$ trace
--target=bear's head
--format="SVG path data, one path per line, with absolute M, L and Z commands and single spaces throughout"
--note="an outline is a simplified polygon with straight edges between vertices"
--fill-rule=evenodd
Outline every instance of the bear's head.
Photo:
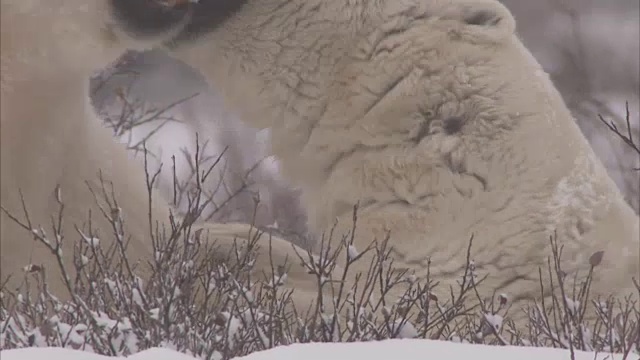
M 300 151 L 292 151 L 300 160 L 296 166 L 323 166 L 319 169 L 291 172 L 308 174 L 315 179 L 333 176 L 334 171 L 360 169 L 360 179 L 397 177 L 400 172 L 408 189 L 398 189 L 409 203 L 448 191 L 477 194 L 508 186 L 549 192 L 579 157 L 592 157 L 590 149 L 558 92 L 545 72 L 517 36 L 514 19 L 508 10 L 497 1 L 483 0 L 433 1 L 416 2 L 412 7 L 388 1 L 379 11 L 382 15 L 356 37 L 334 67 L 325 92 L 326 105 L 308 134 L 303 134 L 306 142 Z M 474 190 L 456 189 L 457 180 Z M 386 192 L 385 185 L 378 189 L 370 189 L 370 193 Z

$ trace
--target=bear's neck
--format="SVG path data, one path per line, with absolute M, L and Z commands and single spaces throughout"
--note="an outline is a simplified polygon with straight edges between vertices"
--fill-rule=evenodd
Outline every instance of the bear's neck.
M 310 132 L 309 126 L 321 116 L 327 90 L 332 80 L 331 73 L 346 53 L 355 36 L 373 16 L 362 13 L 372 11 L 364 6 L 355 6 L 354 1 L 340 0 L 250 0 L 239 13 L 226 21 L 203 39 L 179 46 L 176 50 L 179 58 L 195 68 L 203 71 L 206 78 L 220 89 L 226 105 L 241 115 L 251 125 L 260 128 L 275 128 L 293 123 L 289 118 L 302 118 L 296 131 L 298 139 L 289 138 L 288 142 L 303 142 Z M 282 147 L 290 150 L 290 143 Z M 372 2 L 360 1 L 368 6 Z
M 323 116 L 327 108 L 327 99 L 336 80 L 336 71 L 349 53 L 360 33 L 369 32 L 382 22 L 382 14 L 389 11 L 383 7 L 394 6 L 395 1 L 315 0 L 250 0 L 238 14 L 228 20 L 205 38 L 178 47 L 175 51 L 178 58 L 194 68 L 201 70 L 209 82 L 219 89 L 225 105 L 228 109 L 238 113 L 247 124 L 256 128 L 270 128 L 272 134 L 271 153 L 279 158 L 287 171 L 288 164 L 295 160 L 308 142 L 314 127 Z M 317 164 L 319 169 L 307 173 L 313 178 L 323 165 Z M 291 178 L 292 183 L 299 185 L 298 179 Z

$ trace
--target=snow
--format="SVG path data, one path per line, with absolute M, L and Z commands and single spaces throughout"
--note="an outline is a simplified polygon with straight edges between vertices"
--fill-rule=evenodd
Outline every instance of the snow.
M 351 343 L 327 343 L 297 344 L 277 347 L 273 349 L 255 353 L 233 360 L 354 360 L 358 359 L 377 360 L 399 359 L 404 360 L 447 359 L 510 360 L 514 359 L 523 360 L 565 360 L 572 359 L 569 350 L 546 348 L 477 345 L 471 344 L 465 344 L 443 341 L 408 339 L 397 339 L 371 342 Z M 2 350 L 0 357 L 4 360 L 104 360 L 113 358 L 76 350 L 57 348 L 26 348 L 22 349 Z M 164 348 L 152 348 L 127 357 L 130 360 L 191 360 L 195 358 Z M 575 351 L 575 360 L 621 360 L 625 357 L 620 354 L 598 354 L 587 352 Z M 639 355 L 629 354 L 626 360 L 640 360 Z

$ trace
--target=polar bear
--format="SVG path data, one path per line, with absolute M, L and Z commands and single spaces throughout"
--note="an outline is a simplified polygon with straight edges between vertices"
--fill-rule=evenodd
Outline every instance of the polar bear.
M 545 268 L 550 254 L 550 237 L 555 233 L 563 249 L 564 271 L 569 274 L 587 274 L 590 255 L 603 249 L 605 257 L 594 275 L 592 295 L 637 294 L 631 278 L 639 276 L 639 221 L 597 159 L 548 76 L 516 36 L 514 17 L 496 0 L 251 0 L 239 1 L 201 0 L 194 6 L 196 15 L 180 34 L 166 44 L 175 56 L 201 71 L 208 80 L 224 91 L 225 102 L 254 127 L 271 129 L 272 153 L 277 157 L 288 180 L 300 187 L 311 230 L 320 235 L 337 226 L 334 235 L 351 229 L 352 208 L 360 204 L 355 246 L 361 248 L 390 234 L 395 265 L 424 277 L 428 258 L 432 261 L 431 277 L 449 285 L 460 278 L 469 237 L 474 236 L 473 256 L 478 273 L 489 275 L 484 286 L 487 291 L 505 292 L 515 301 L 538 298 L 538 268 Z
M 48 274 L 49 291 L 63 300 L 69 296 L 52 251 L 34 239 L 34 235 L 44 235 L 53 245 L 57 233 L 52 229 L 57 226 L 66 267 L 72 270 L 73 244 L 83 237 L 98 238 L 105 247 L 113 243 L 116 234 L 125 235 L 129 260 L 151 261 L 151 232 L 170 228 L 170 206 L 152 191 L 148 191 L 144 170 L 128 157 L 126 151 L 98 121 L 89 100 L 89 79 L 93 72 L 102 68 L 122 54 L 128 48 L 144 49 L 163 39 L 187 19 L 190 10 L 181 2 L 174 7 L 166 7 L 163 3 L 144 0 L 1 0 L 1 12 L 1 133 L 1 211 L 0 255 L 3 285 L 12 290 L 22 287 L 21 269 L 30 264 L 43 265 Z M 225 234 L 244 234 L 245 238 L 249 236 L 249 226 L 240 224 L 217 225 L 209 224 L 203 226 L 226 252 L 236 238 Z M 261 272 L 287 259 L 291 261 L 296 258 L 295 248 L 283 240 L 272 239 L 274 258 L 259 256 L 256 271 Z M 107 218 L 122 216 L 122 229 L 115 230 Z M 154 24 L 153 34 L 136 24 L 141 21 L 144 25 Z M 16 220 L 28 225 L 26 229 L 17 224 Z M 103 190 L 99 172 L 105 181 Z

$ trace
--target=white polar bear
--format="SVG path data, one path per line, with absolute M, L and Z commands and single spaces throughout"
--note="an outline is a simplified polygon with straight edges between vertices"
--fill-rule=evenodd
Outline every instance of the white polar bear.
M 255 0 L 237 1 L 201 0 L 195 8 L 198 15 L 169 46 L 177 57 L 199 70 L 223 92 L 227 102 L 255 127 L 269 127 L 272 132 L 272 148 L 289 180 L 301 188 L 310 228 L 318 234 L 329 230 L 338 219 L 338 231 L 350 229 L 353 205 L 361 204 L 355 243 L 358 249 L 390 232 L 395 264 L 424 276 L 428 257 L 432 262 L 431 277 L 450 284 L 461 276 L 467 242 L 474 235 L 473 255 L 478 273 L 489 275 L 484 289 L 508 293 L 513 300 L 532 299 L 538 296 L 538 267 L 545 267 L 550 251 L 549 238 L 555 231 L 563 247 L 564 271 L 587 273 L 591 254 L 604 249 L 604 259 L 596 272 L 591 291 L 597 295 L 636 293 L 631 278 L 639 275 L 639 221 L 597 159 L 547 75 L 516 36 L 514 19 L 505 7 L 493 0 Z
M 0 255 L 3 285 L 13 290 L 22 284 L 21 269 L 29 264 L 43 265 L 48 273 L 49 291 L 61 298 L 68 297 L 55 257 L 45 246 L 34 240 L 32 233 L 19 226 L 10 216 L 27 223 L 40 234 L 42 228 L 51 242 L 55 236 L 52 226 L 61 225 L 62 249 L 66 267 L 72 270 L 73 244 L 84 235 L 97 237 L 105 247 L 114 242 L 115 232 L 107 218 L 117 216 L 115 205 L 107 203 L 112 190 L 123 219 L 123 232 L 128 238 L 128 257 L 133 261 L 151 261 L 151 231 L 169 229 L 170 206 L 152 191 L 150 203 L 143 169 L 130 159 L 126 151 L 99 122 L 89 101 L 89 78 L 93 72 L 102 68 L 122 54 L 128 48 L 145 48 L 160 40 L 183 21 L 189 12 L 182 4 L 172 8 L 146 0 L 1 0 L 1 138 L 1 212 Z M 205 226 L 226 252 L 232 244 L 233 237 L 224 235 L 236 233 L 247 236 L 249 227 L 237 224 Z M 274 263 L 283 263 L 285 255 L 291 263 L 296 256 L 291 245 L 283 240 L 273 239 Z M 270 267 L 269 257 L 259 256 L 256 269 L 259 273 Z M 145 27 L 137 27 L 137 21 L 153 23 L 154 34 L 147 33 Z M 104 197 L 98 176 L 100 171 L 107 182 Z M 65 204 L 59 220 L 60 208 L 59 199 Z M 23 210 L 23 202 L 28 212 L 28 220 Z M 94 197 L 89 186 L 97 193 Z

